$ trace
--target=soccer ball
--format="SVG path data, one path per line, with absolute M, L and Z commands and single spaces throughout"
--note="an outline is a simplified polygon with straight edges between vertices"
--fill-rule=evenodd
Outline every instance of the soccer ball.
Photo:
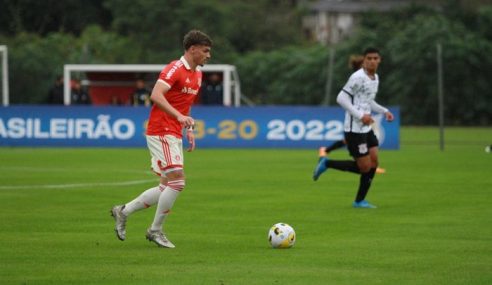
M 268 239 L 270 243 L 273 248 L 289 248 L 293 246 L 296 240 L 296 235 L 294 229 L 289 225 L 285 223 L 275 223 L 270 229 L 268 235 Z

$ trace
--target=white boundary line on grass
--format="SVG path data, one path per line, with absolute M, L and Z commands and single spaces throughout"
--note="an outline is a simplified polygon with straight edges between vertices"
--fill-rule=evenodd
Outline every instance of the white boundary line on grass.
M 96 172 L 100 173 L 102 171 L 99 169 L 94 169 L 60 168 L 46 168 L 36 167 L 14 166 L 0 166 L 0 170 L 22 171 L 29 172 L 78 172 Z M 148 170 L 135 170 L 115 169 L 107 169 L 104 171 L 115 173 L 133 173 L 140 174 L 144 173 L 149 174 L 153 174 Z
M 34 189 L 38 188 L 45 189 L 56 189 L 79 188 L 83 188 L 83 187 L 87 188 L 103 186 L 125 186 L 143 184 L 150 182 L 156 182 L 156 178 L 153 179 L 137 180 L 118 182 L 110 182 L 88 183 L 83 183 L 65 184 L 61 184 L 29 185 L 12 185 L 0 186 L 0 190 L 5 190 L 26 189 Z

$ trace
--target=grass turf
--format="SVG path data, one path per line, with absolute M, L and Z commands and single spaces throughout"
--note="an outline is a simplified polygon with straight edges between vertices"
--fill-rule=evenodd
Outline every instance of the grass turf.
M 118 241 L 113 232 L 114 223 L 108 212 L 112 205 L 129 201 L 146 189 L 155 185 L 156 177 L 148 171 L 149 157 L 146 149 L 0 148 L 0 284 L 492 284 L 492 221 L 490 168 L 492 155 L 484 152 L 484 145 L 492 142 L 491 129 L 452 129 L 445 132 L 448 143 L 444 152 L 438 150 L 438 130 L 429 128 L 403 128 L 401 151 L 380 151 L 380 164 L 388 173 L 376 176 L 368 200 L 380 207 L 373 210 L 353 209 L 351 205 L 359 179 L 352 174 L 329 170 L 315 184 L 310 178 L 316 161 L 317 150 L 226 150 L 200 149 L 186 156 L 187 186 L 177 201 L 166 225 L 168 236 L 178 247 L 173 250 L 160 249 L 145 240 L 144 234 L 153 217 L 155 208 L 135 213 L 128 221 L 126 242 Z M 287 251 L 268 248 L 267 235 L 269 227 L 276 222 L 287 222 L 295 228 L 297 235 L 296 245 Z M 330 155 L 337 159 L 348 159 L 347 151 L 341 150 Z

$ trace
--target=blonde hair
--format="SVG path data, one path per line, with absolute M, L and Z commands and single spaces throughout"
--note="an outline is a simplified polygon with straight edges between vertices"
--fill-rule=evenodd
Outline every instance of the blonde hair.
M 349 62 L 348 66 L 354 71 L 355 71 L 359 70 L 362 66 L 364 60 L 364 56 L 362 55 L 351 55 L 349 58 Z

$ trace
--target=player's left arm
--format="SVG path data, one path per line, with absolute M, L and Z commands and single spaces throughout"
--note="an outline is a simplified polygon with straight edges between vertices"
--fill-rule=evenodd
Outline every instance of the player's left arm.
M 194 125 L 194 121 L 192 117 L 186 116 L 182 114 L 171 105 L 164 96 L 171 88 L 168 84 L 163 81 L 164 80 L 159 79 L 156 83 L 150 97 L 151 101 L 158 106 L 158 108 L 176 118 L 180 124 L 184 127 L 188 128 Z
M 390 122 L 394 120 L 394 115 L 386 108 L 376 102 L 377 101 L 372 100 L 371 103 L 371 110 L 377 113 L 382 113 L 385 115 L 385 119 Z
M 193 127 L 191 127 L 186 130 L 186 137 L 189 143 L 189 145 L 187 149 L 188 152 L 192 152 L 195 148 L 196 146 L 195 142 L 195 138 L 194 134 Z

